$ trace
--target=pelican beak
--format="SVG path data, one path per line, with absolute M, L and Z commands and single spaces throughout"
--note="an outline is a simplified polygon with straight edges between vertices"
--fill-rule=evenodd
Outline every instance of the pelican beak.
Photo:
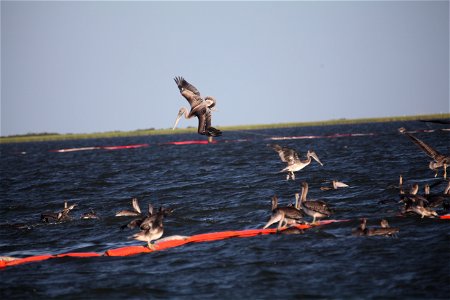
M 178 114 L 174 125 L 172 129 L 173 130 L 176 128 L 184 112 L 183 110 L 180 110 Z
M 318 157 L 313 151 L 311 154 L 311 158 L 312 156 L 322 167 L 323 165 L 323 164 Z

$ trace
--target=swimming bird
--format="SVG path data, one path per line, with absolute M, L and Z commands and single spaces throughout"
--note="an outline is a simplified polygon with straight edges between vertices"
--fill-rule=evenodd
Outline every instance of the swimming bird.
M 300 201 L 300 206 L 305 213 L 310 216 L 314 218 L 312 224 L 315 224 L 316 218 L 321 218 L 330 216 L 332 212 L 325 202 L 320 200 L 307 200 L 306 198 L 308 191 L 308 185 L 306 182 L 302 182 L 301 187 L 302 185 L 302 191 Z
M 177 85 L 182 96 L 189 102 L 190 106 L 190 110 L 188 113 L 188 109 L 184 107 L 180 108 L 179 112 L 174 125 L 173 130 L 175 129 L 179 121 L 183 116 L 187 119 L 189 119 L 195 116 L 198 118 L 198 133 L 202 135 L 212 136 L 213 137 L 219 136 L 223 133 L 221 131 L 211 126 L 211 118 L 212 112 L 215 108 L 216 102 L 215 98 L 210 96 L 205 97 L 205 99 L 202 98 L 199 91 L 191 84 L 186 81 L 183 77 L 175 77 L 174 79 Z
M 60 222 L 71 220 L 71 218 L 69 215 L 70 211 L 74 209 L 77 205 L 77 204 L 68 205 L 67 201 L 65 201 L 63 210 L 55 213 L 56 212 L 46 212 L 41 214 L 41 221 L 46 222 L 48 222 L 47 223 L 51 221 Z
M 349 187 L 348 185 L 342 182 L 336 181 L 337 180 L 332 180 L 332 185 L 331 187 L 327 186 L 325 187 L 321 187 L 320 189 L 325 191 L 326 190 L 335 190 L 339 188 Z
M 427 202 L 427 207 L 434 208 L 440 207 L 441 205 L 444 210 L 448 210 L 450 207 L 450 181 L 448 181 L 447 185 L 443 192 L 444 193 L 431 194 L 430 191 L 430 186 L 427 184 L 424 189 L 425 189 L 424 198 L 426 198 Z
M 117 212 L 115 216 L 140 216 L 141 214 L 141 210 L 137 198 L 132 198 L 132 206 L 133 210 L 122 210 L 118 212 Z
M 421 215 L 422 218 L 427 217 L 433 218 L 439 215 L 435 211 L 428 207 L 428 200 L 423 196 L 417 194 L 418 190 L 418 184 L 414 184 L 411 189 L 410 194 L 405 194 L 401 201 L 405 203 L 404 207 L 402 209 L 402 214 L 406 213 L 411 212 Z
M 450 165 L 450 156 L 442 154 L 427 144 L 406 131 L 406 130 L 403 126 L 397 130 L 401 133 L 406 135 L 423 151 L 430 157 L 434 160 L 429 163 L 429 168 L 435 172 L 435 177 L 439 176 L 438 175 L 438 170 L 442 167 L 444 171 L 443 176 L 445 178 L 447 178 L 447 174 L 446 170 L 449 163 Z
M 90 211 L 90 212 L 85 213 L 81 215 L 80 219 L 99 219 L 98 215 L 96 213 L 92 208 Z
M 162 206 L 157 213 L 153 213 L 153 209 L 150 209 L 149 205 L 149 215 L 140 222 L 139 227 L 141 231 L 133 235 L 132 237 L 137 240 L 142 241 L 146 241 L 149 248 L 154 250 L 154 246 L 150 243 L 162 237 L 164 231 L 163 222 L 164 217 L 168 215 L 172 210 L 170 209 L 164 209 Z
M 281 170 L 280 172 L 288 172 L 287 179 L 288 181 L 291 177 L 295 181 L 295 176 L 294 172 L 298 171 L 308 166 L 311 162 L 311 158 L 315 159 L 322 167 L 323 165 L 314 151 L 308 150 L 306 155 L 307 159 L 302 161 L 299 157 L 297 152 L 295 150 L 288 147 L 283 147 L 279 145 L 275 144 L 269 144 L 268 146 L 274 149 L 279 155 L 282 161 L 287 163 L 287 167 Z
M 272 198 L 272 216 L 263 228 L 264 229 L 268 228 L 271 225 L 278 222 L 278 226 L 277 229 L 280 230 L 282 226 L 292 225 L 296 224 L 301 223 L 303 217 L 303 213 L 299 210 L 298 201 L 297 199 L 294 207 L 290 206 L 284 207 L 278 207 L 278 198 L 275 194 Z
M 359 226 L 355 229 L 353 230 L 352 234 L 358 236 L 392 236 L 397 233 L 399 232 L 399 228 L 390 227 L 388 221 L 385 219 L 381 220 L 380 225 L 381 223 L 381 228 L 368 228 L 367 225 L 367 219 L 365 218 L 361 218 Z

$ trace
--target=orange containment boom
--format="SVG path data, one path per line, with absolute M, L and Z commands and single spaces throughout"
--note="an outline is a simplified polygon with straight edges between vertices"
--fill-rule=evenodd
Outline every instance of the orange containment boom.
M 200 234 L 189 236 L 175 236 L 161 239 L 154 244 L 154 249 L 151 249 L 146 246 L 127 246 L 108 250 L 104 253 L 88 252 L 76 252 L 52 255 L 53 254 L 39 255 L 22 258 L 0 258 L 0 268 L 4 268 L 8 266 L 12 266 L 32 262 L 42 261 L 55 258 L 69 257 L 80 258 L 107 256 L 127 256 L 134 255 L 167 249 L 176 247 L 191 243 L 206 242 L 238 237 L 245 238 L 260 235 L 274 234 L 279 231 L 273 227 L 268 229 L 252 229 L 233 231 L 226 231 Z M 336 222 L 345 222 L 349 220 L 328 220 L 324 221 L 321 221 L 314 225 L 301 224 L 293 226 L 299 229 L 308 229 L 314 226 L 330 224 Z M 281 228 L 281 232 L 288 228 Z

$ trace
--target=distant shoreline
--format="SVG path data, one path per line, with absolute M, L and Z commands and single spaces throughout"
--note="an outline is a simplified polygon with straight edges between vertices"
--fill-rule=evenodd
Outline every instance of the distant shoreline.
M 173 129 L 151 129 L 128 131 L 116 131 L 96 133 L 64 134 L 31 134 L 10 136 L 0 137 L 0 144 L 5 143 L 38 142 L 51 141 L 84 139 L 103 138 L 126 137 L 153 135 L 162 135 L 196 133 L 196 127 L 188 128 L 172 130 Z M 387 122 L 410 121 L 427 119 L 450 119 L 450 112 L 443 114 L 432 114 L 424 115 L 402 116 L 371 118 L 345 119 L 340 119 L 323 121 L 282 123 L 270 124 L 243 125 L 235 126 L 216 126 L 223 131 L 253 130 L 279 128 L 301 127 L 320 126 L 348 124 L 357 124 L 368 123 Z

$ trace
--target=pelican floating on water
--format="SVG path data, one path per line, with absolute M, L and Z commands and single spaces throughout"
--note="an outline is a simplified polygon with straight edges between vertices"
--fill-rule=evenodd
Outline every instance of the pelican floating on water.
M 435 172 L 435 177 L 437 177 L 439 168 L 443 167 L 444 172 L 443 177 L 447 179 L 447 175 L 446 171 L 447 167 L 450 162 L 450 156 L 443 155 L 433 148 L 411 134 L 407 132 L 405 128 L 403 126 L 397 130 L 401 133 L 406 135 L 423 151 L 430 157 L 434 160 L 429 163 L 429 168 Z
M 348 185 L 342 182 L 336 181 L 337 180 L 332 180 L 332 185 L 331 187 L 327 186 L 325 187 L 321 187 L 320 189 L 325 191 L 326 190 L 335 190 L 339 188 L 342 188 L 349 187 Z
M 276 144 L 269 144 L 269 146 L 275 150 L 279 155 L 282 161 L 287 163 L 287 167 L 281 170 L 280 172 L 288 172 L 287 179 L 288 181 L 291 177 L 295 181 L 295 176 L 294 172 L 298 171 L 304 168 L 310 164 L 312 158 L 318 162 L 322 167 L 323 165 L 314 151 L 308 150 L 306 155 L 307 159 L 302 161 L 299 157 L 297 152 L 293 149 L 286 147 L 282 147 Z
M 396 228 L 390 227 L 388 221 L 385 219 L 381 220 L 380 224 L 382 228 L 367 228 L 367 220 L 366 218 L 362 218 L 358 227 L 357 228 L 353 230 L 352 234 L 358 236 L 392 236 L 400 231 L 398 230 L 400 229 Z
M 284 226 L 297 224 L 302 222 L 303 214 L 299 209 L 298 199 L 296 199 L 295 207 L 291 206 L 283 207 L 278 207 L 278 199 L 275 194 L 272 198 L 272 216 L 263 228 L 264 229 L 268 228 L 271 225 L 278 222 L 278 226 L 277 229 L 280 230 Z
M 211 117 L 212 111 L 215 107 L 216 101 L 214 97 L 208 96 L 204 99 L 200 96 L 200 92 L 192 85 L 186 81 L 183 77 L 175 77 L 174 79 L 179 89 L 182 96 L 189 102 L 190 106 L 190 110 L 188 113 L 188 109 L 184 107 L 180 108 L 179 112 L 174 125 L 172 129 L 175 129 L 179 121 L 183 116 L 187 119 L 189 119 L 195 116 L 198 118 L 198 133 L 202 135 L 212 136 L 213 137 L 219 136 L 223 133 L 221 131 L 211 126 Z
M 64 202 L 64 207 L 62 211 L 55 213 L 50 212 L 42 213 L 41 216 L 41 221 L 45 222 L 49 222 L 52 220 L 56 222 L 61 222 L 71 220 L 71 218 L 69 215 L 70 211 L 74 209 L 77 205 L 77 204 L 68 205 L 67 201 Z
M 300 205 L 303 211 L 310 216 L 314 218 L 312 224 L 316 224 L 315 223 L 316 218 L 320 218 L 327 217 L 331 215 L 331 211 L 325 202 L 320 200 L 307 200 L 306 198 L 308 191 L 308 185 L 306 182 L 302 182 L 301 187 L 302 185 L 302 191 L 300 201 Z

